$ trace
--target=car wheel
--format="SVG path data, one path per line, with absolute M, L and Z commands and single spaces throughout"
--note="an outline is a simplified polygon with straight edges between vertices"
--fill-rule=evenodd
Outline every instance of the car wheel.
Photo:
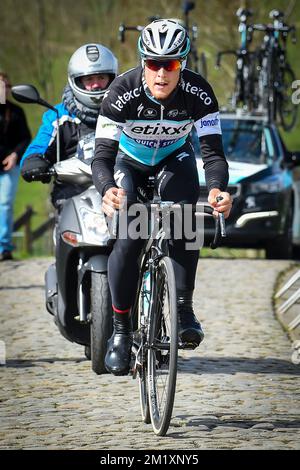
M 292 230 L 293 212 L 292 204 L 289 211 L 287 216 L 286 221 L 285 231 L 283 235 L 279 236 L 272 240 L 268 241 L 265 247 L 266 255 L 266 259 L 289 259 L 293 258 Z
M 300 260 L 300 246 L 296 245 L 293 245 L 293 259 L 296 260 Z

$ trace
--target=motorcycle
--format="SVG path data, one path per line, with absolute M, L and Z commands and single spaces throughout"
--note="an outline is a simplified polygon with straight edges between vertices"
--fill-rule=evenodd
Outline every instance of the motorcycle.
M 48 173 L 60 183 L 69 183 L 80 186 L 80 193 L 59 202 L 53 238 L 55 247 L 55 263 L 50 265 L 45 275 L 45 302 L 47 311 L 54 316 L 54 320 L 61 334 L 68 340 L 85 346 L 85 354 L 87 358 L 91 359 L 92 369 L 96 374 L 106 373 L 104 362 L 108 340 L 112 334 L 112 306 L 107 277 L 107 267 L 108 259 L 111 249 L 111 238 L 105 216 L 101 209 L 101 197 L 93 184 L 90 165 L 94 148 L 94 133 L 84 136 L 78 143 L 76 156 L 60 162 L 59 137 L 57 141 L 57 161 L 50 169 Z M 30 85 L 17 85 L 12 88 L 12 93 L 16 101 L 39 104 L 57 112 L 55 108 L 41 98 L 36 88 Z

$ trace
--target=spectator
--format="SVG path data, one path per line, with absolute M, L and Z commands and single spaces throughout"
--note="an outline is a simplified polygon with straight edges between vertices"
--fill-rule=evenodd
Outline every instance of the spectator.
M 12 243 L 13 217 L 13 208 L 17 187 L 19 175 L 19 163 L 24 152 L 31 139 L 31 135 L 27 123 L 25 115 L 21 107 L 14 104 L 7 98 L 10 94 L 11 84 L 7 73 L 0 71 L 0 89 L 4 91 L 5 97 L 1 96 L 0 107 L 0 261 L 10 260 L 13 258 L 12 253 L 14 247 Z

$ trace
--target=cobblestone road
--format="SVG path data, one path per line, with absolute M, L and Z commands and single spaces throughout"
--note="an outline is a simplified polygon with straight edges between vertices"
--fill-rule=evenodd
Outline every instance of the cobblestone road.
M 89 361 L 85 360 L 82 347 L 68 342 L 61 337 L 50 315 L 46 313 L 43 304 L 43 274 L 51 260 L 41 259 L 27 261 L 2 263 L 0 267 L 0 302 L 1 324 L 0 340 L 6 344 L 6 364 L 0 368 L 1 390 L 1 408 L 0 449 L 7 449 L 190 449 L 300 449 L 300 412 L 299 407 L 300 367 L 291 363 L 291 344 L 273 314 L 271 300 L 275 281 L 279 272 L 289 266 L 286 261 L 200 259 L 197 280 L 196 305 L 206 333 L 205 341 L 198 349 L 181 354 L 177 390 L 172 422 L 167 437 L 159 438 L 153 434 L 151 426 L 143 424 L 140 419 L 137 382 L 128 377 L 119 378 L 109 375 L 96 376 L 91 370 Z

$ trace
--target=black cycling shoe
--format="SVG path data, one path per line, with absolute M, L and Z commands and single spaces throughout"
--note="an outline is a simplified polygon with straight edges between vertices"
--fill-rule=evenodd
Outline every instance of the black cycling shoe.
M 105 366 L 108 371 L 109 372 L 115 375 L 126 375 L 129 373 L 131 357 L 132 338 L 131 327 L 131 323 L 129 318 L 122 318 L 121 320 L 114 317 L 114 331 L 112 336 L 108 342 L 108 347 L 107 352 L 105 358 Z
M 193 309 L 193 304 L 192 299 L 193 291 L 178 291 L 177 299 L 178 319 L 178 330 L 179 338 L 181 342 L 186 344 L 190 344 L 192 348 L 196 347 L 203 341 L 204 337 L 204 333 L 200 323 L 195 316 Z
M 108 371 L 113 374 L 118 376 L 125 375 L 129 374 L 131 355 L 132 339 L 131 335 L 117 333 L 113 333 L 113 334 L 108 343 L 108 349 L 105 358 L 105 366 Z
M 203 341 L 204 337 L 204 333 L 202 329 L 201 325 L 195 316 L 193 311 L 183 311 L 179 313 L 179 332 L 178 330 L 179 337 L 182 343 L 191 343 L 195 348 Z
M 0 253 L 0 261 L 2 261 L 13 260 L 13 256 L 11 251 L 2 251 L 4 252 Z

